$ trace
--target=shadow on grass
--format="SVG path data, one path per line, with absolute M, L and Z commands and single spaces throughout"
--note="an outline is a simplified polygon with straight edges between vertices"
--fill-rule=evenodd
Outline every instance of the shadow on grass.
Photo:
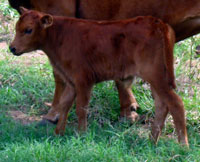
M 52 124 L 44 126 L 38 126 L 38 122 L 34 122 L 30 124 L 24 125 L 18 121 L 17 121 L 13 119 L 5 113 L 1 113 L 0 118 L 0 147 L 1 151 L 4 147 L 4 146 L 10 143 L 22 143 L 25 141 L 36 141 L 41 142 L 47 139 L 51 141 L 55 140 L 55 139 L 59 138 L 62 140 L 70 140 L 70 139 L 75 137 L 83 139 L 87 138 L 92 136 L 92 140 L 95 142 L 103 142 L 107 141 L 109 143 L 110 140 L 122 138 L 126 141 L 126 145 L 130 148 L 133 142 L 136 146 L 140 142 L 149 140 L 147 134 L 148 133 L 141 134 L 141 130 L 137 130 L 135 125 L 130 126 L 130 122 L 122 122 L 124 123 L 117 122 L 115 123 L 105 122 L 105 124 L 99 124 L 98 121 L 93 121 L 91 124 L 89 120 L 89 124 L 87 132 L 80 135 L 78 134 L 77 129 L 77 125 L 76 121 L 72 121 L 68 123 L 66 127 L 66 131 L 64 136 L 58 136 L 54 134 L 54 131 L 55 125 Z
M 173 139 L 166 137 L 162 137 L 157 146 L 150 141 L 148 137 L 150 130 L 148 127 L 144 128 L 141 124 L 137 123 L 131 125 L 127 122 L 122 122 L 116 121 L 111 124 L 108 120 L 103 124 L 98 121 L 89 119 L 89 127 L 87 132 L 80 135 L 77 132 L 77 125 L 75 121 L 70 121 L 66 128 L 65 136 L 54 136 L 54 130 L 55 126 L 36 127 L 37 123 L 33 123 L 29 125 L 23 125 L 14 120 L 5 113 L 1 113 L 0 118 L 0 154 L 4 161 L 20 161 L 22 160 L 35 161 L 106 161 L 181 161 L 187 160 L 185 161 L 195 161 L 198 157 L 199 150 L 198 148 L 200 141 L 197 134 L 190 130 L 193 135 L 191 142 L 191 149 L 189 150 L 181 146 Z

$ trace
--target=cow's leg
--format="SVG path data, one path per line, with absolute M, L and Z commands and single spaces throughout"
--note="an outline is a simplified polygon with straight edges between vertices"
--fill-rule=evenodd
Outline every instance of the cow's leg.
M 60 98 L 59 104 L 54 106 L 56 107 L 58 113 L 60 114 L 59 117 L 59 118 L 55 131 L 56 135 L 57 134 L 63 135 L 65 131 L 65 128 L 67 120 L 68 113 L 72 105 L 75 98 L 75 94 L 76 95 L 74 87 L 73 87 L 69 84 L 67 84 Z
M 124 117 L 132 121 L 136 121 L 134 120 L 138 119 L 138 114 L 136 112 L 138 105 L 134 96 L 133 95 L 131 88 L 132 83 L 133 79 L 131 78 L 121 81 L 120 80 L 116 81 L 115 80 L 118 91 L 120 102 L 121 109 L 120 112 L 120 116 L 123 117 Z
M 169 111 L 168 112 L 168 108 L 167 106 L 159 97 L 153 88 L 151 87 L 152 92 L 155 104 L 155 117 L 154 121 L 152 125 L 152 133 L 151 131 L 152 139 L 153 139 L 156 144 L 162 131 L 163 125 L 164 127 L 165 120 Z
M 59 103 L 60 98 L 66 86 L 66 84 L 54 70 L 55 87 L 54 97 L 51 109 L 48 112 L 43 118 L 43 119 L 48 121 L 52 123 L 56 123 L 58 120 L 60 114 L 59 113 L 58 106 L 57 106 Z
M 137 118 L 138 120 L 138 115 L 136 112 L 138 105 L 134 96 L 131 89 L 132 79 L 127 80 L 123 82 L 121 81 L 115 81 L 118 90 L 120 102 L 121 110 L 120 115 L 121 117 L 125 117 L 130 120 L 134 122 Z M 48 112 L 43 118 L 44 120 L 48 120 L 50 122 L 55 123 L 58 121 L 59 115 L 58 111 L 56 106 L 59 102 L 60 97 L 66 85 L 60 77 L 60 76 L 55 73 L 57 72 L 54 72 L 55 84 L 55 88 L 54 97 L 51 109 Z
M 168 108 L 173 118 L 176 129 L 176 130 L 178 137 L 178 141 L 183 144 L 188 145 L 188 141 L 186 125 L 185 114 L 183 103 L 179 96 L 173 91 L 175 90 L 170 89 L 167 84 L 164 86 L 160 85 L 162 84 L 158 84 L 155 86 L 153 86 L 160 99 L 162 99 L 162 100 Z M 162 83 L 162 82 L 163 81 L 159 82 Z M 164 110 L 161 111 L 164 112 Z M 163 107 L 162 108 L 163 110 Z
M 87 127 L 87 114 L 89 101 L 92 87 L 92 84 L 91 86 L 89 85 L 85 85 L 81 84 L 78 86 L 76 86 L 77 97 L 76 98 L 76 113 L 78 117 L 78 130 L 81 131 L 86 131 Z

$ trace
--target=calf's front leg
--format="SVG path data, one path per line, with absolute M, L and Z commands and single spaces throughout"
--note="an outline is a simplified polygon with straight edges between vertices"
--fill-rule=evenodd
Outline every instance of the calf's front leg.
M 54 96 L 51 108 L 46 115 L 43 116 L 43 120 L 46 120 L 52 123 L 55 123 L 55 125 L 58 121 L 60 114 L 59 115 L 59 110 L 57 105 L 59 104 L 61 96 L 62 96 L 64 89 L 65 91 L 66 85 L 66 84 L 54 70 L 53 74 L 54 74 L 55 83 L 55 87 Z
M 57 109 L 60 115 L 59 118 L 55 131 L 56 135 L 57 134 L 63 135 L 65 131 L 65 129 L 68 113 L 72 105 L 75 98 L 75 94 L 76 95 L 74 87 L 69 84 L 67 84 L 60 98 L 59 104 L 57 106 L 56 104 L 56 109 Z

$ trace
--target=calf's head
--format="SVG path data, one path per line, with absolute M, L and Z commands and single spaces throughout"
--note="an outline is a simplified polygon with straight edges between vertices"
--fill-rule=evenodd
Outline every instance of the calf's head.
M 41 44 L 44 40 L 44 36 L 45 38 L 47 28 L 51 26 L 53 23 L 53 17 L 50 15 L 31 10 L 26 9 L 22 7 L 20 7 L 20 11 L 22 14 L 19 19 L 16 25 L 16 33 L 15 37 L 13 41 L 10 45 L 10 50 L 14 55 L 18 56 L 26 52 L 30 52 L 34 50 L 40 49 Z

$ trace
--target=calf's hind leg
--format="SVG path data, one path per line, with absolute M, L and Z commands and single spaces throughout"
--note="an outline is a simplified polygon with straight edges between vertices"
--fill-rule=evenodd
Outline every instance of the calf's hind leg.
M 165 103 L 167 106 L 173 118 L 176 129 L 176 131 L 178 136 L 178 140 L 181 144 L 182 143 L 186 145 L 190 145 L 188 143 L 188 141 L 186 126 L 185 113 L 183 103 L 179 96 L 174 92 L 174 90 L 169 88 L 168 84 L 162 86 L 158 86 L 161 84 L 157 84 L 156 86 L 153 86 L 160 99 L 162 99 L 163 103 Z
M 154 121 L 152 125 L 152 130 L 151 135 L 153 136 L 151 136 L 155 143 L 157 143 L 157 142 L 162 131 L 163 125 L 164 127 L 165 120 L 169 111 L 167 105 L 164 103 L 163 102 L 159 97 L 153 88 L 151 87 L 152 92 L 155 104 L 155 117 Z
M 79 85 L 75 84 L 77 85 L 76 88 L 76 95 L 77 93 L 76 101 L 76 113 L 78 117 L 78 130 L 81 131 L 86 131 L 87 127 L 87 114 L 89 101 L 92 88 L 92 85 L 86 84 L 77 84 Z

